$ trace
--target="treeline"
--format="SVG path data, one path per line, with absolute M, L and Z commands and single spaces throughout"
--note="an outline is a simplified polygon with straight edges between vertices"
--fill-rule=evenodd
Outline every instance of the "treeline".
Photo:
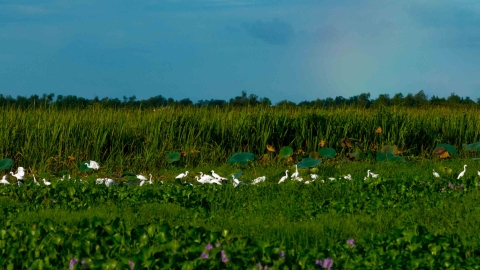
M 336 107 L 351 106 L 363 108 L 376 108 L 382 106 L 392 106 L 415 107 L 438 106 L 456 107 L 459 106 L 480 106 L 480 97 L 476 102 L 468 97 L 463 98 L 453 93 L 447 98 L 440 97 L 433 95 L 429 99 L 422 89 L 417 93 L 404 95 L 400 93 L 395 94 L 392 98 L 389 94 L 381 94 L 375 99 L 371 97 L 370 93 L 365 93 L 347 98 L 340 96 L 334 98 L 318 99 L 311 101 L 304 101 L 297 103 L 285 100 L 272 104 L 271 100 L 265 97 L 261 98 L 253 94 L 247 95 L 246 91 L 242 91 L 241 95 L 230 99 L 229 101 L 216 99 L 206 100 L 200 100 L 195 103 L 188 98 L 180 100 L 175 100 L 172 98 L 166 98 L 160 95 L 143 100 L 138 100 L 135 95 L 128 97 L 124 96 L 123 99 L 115 98 L 99 98 L 89 99 L 72 95 L 65 95 L 43 94 L 42 96 L 32 95 L 30 97 L 18 96 L 15 98 L 9 95 L 5 96 L 0 93 L 0 107 L 11 106 L 23 108 L 31 108 L 53 106 L 60 108 L 81 108 L 95 105 L 110 108 L 155 108 L 167 106 L 194 106 L 198 107 L 211 106 L 221 107 L 230 106 L 236 107 L 249 106 L 293 106 L 314 107 L 318 108 L 327 107 Z

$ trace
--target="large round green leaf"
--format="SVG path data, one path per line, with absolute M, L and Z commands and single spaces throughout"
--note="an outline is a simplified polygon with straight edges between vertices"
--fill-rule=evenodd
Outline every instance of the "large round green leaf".
M 477 143 L 467 144 L 463 144 L 463 145 L 465 149 L 465 150 L 470 151 L 480 151 L 480 142 L 475 142 Z M 447 150 L 448 152 L 448 149 Z
M 0 160 L 0 170 L 7 170 L 12 166 L 14 161 L 13 160 L 9 158 L 5 158 L 5 159 Z
M 456 148 L 453 146 L 449 144 L 438 144 L 436 147 L 436 148 L 445 147 L 445 148 L 449 153 L 450 154 L 456 154 Z
M 289 157 L 293 155 L 293 150 L 290 146 L 286 146 L 282 148 L 279 153 L 279 157 L 284 158 L 285 158 Z
M 335 157 L 336 153 L 335 149 L 331 148 L 321 148 L 319 151 L 319 153 L 322 157 L 327 158 L 333 158 Z
M 297 165 L 298 168 L 309 168 L 314 167 L 320 164 L 321 163 L 321 159 L 311 158 L 303 158 Z
M 181 154 L 178 152 L 172 152 L 174 153 L 170 153 L 166 155 L 166 158 L 169 163 L 172 163 L 177 161 L 180 160 Z
M 255 159 L 254 154 L 246 152 L 239 152 L 241 153 L 236 153 L 229 158 L 228 161 L 229 163 L 233 164 L 237 163 L 238 164 L 245 165 L 248 161 L 252 161 Z
M 90 172 L 94 169 L 91 168 L 88 168 L 87 166 L 87 162 L 89 165 L 90 161 L 89 159 L 88 161 L 84 161 L 79 164 L 79 168 L 81 172 Z

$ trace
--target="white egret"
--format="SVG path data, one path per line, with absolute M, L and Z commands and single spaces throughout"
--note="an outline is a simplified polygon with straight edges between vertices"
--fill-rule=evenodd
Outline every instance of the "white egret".
M 108 178 L 106 178 L 105 181 L 105 185 L 108 187 L 113 185 L 117 185 L 120 184 L 115 181 L 115 180 Z
M 349 174 L 347 175 L 342 177 L 347 180 L 352 180 L 351 174 Z
M 480 176 L 480 171 L 477 171 L 478 176 Z
M 147 180 L 141 180 L 141 183 L 140 181 L 139 186 L 142 186 L 145 182 Z
M 332 181 L 336 180 L 336 178 L 332 177 L 327 178 L 331 181 Z
M 90 163 L 85 163 L 88 168 L 94 169 L 98 170 L 100 167 L 98 163 L 96 161 L 90 160 Z
M 377 178 L 378 176 L 379 175 L 372 172 L 369 170 L 367 172 L 367 179 L 370 175 L 372 178 Z
M 317 179 L 318 177 L 318 175 L 316 174 L 310 174 L 311 179 Z
M 240 181 L 236 178 L 235 177 L 233 174 L 231 175 L 233 179 L 233 186 L 236 187 L 240 184 Z
M 105 180 L 105 178 L 97 178 L 96 180 L 96 184 L 103 184 Z
M 459 179 L 464 176 L 464 173 L 465 175 L 467 165 L 465 163 L 464 168 L 464 170 L 458 175 L 457 179 Z
M 260 176 L 262 177 L 259 177 L 253 180 L 252 183 L 253 184 L 257 184 L 261 182 L 263 182 L 267 179 L 266 178 L 265 176 Z
M 295 168 L 296 166 L 296 171 L 289 177 L 293 178 L 297 178 L 299 176 L 298 167 L 296 163 Z
M 153 184 L 152 179 L 152 174 L 149 174 L 150 178 L 149 179 L 149 185 L 152 185 Z
M 291 179 L 301 182 L 303 181 L 303 178 L 299 177 L 294 177 L 296 178 L 291 178 Z
M 436 178 L 440 178 L 440 175 L 436 172 L 435 171 L 433 168 L 433 174 Z
M 308 184 L 315 182 L 314 181 L 316 180 L 312 180 L 310 181 L 308 180 L 303 183 Z
M 35 184 L 38 186 L 40 186 L 40 185 L 37 181 L 34 175 L 33 174 L 33 179 Z
M 143 181 L 146 181 L 147 179 L 145 176 L 141 175 L 136 175 L 136 178 Z
M 201 178 L 200 177 L 200 180 L 198 176 L 195 176 L 195 177 L 197 181 L 198 182 L 202 184 L 206 184 L 210 183 L 210 180 L 209 179 Z
M 202 173 L 204 172 L 200 172 L 201 176 L 200 179 L 208 180 L 209 182 L 214 179 L 215 179 L 215 178 L 209 175 L 205 174 Z
M 226 179 L 228 178 L 222 177 L 214 172 L 214 170 L 212 170 L 211 173 L 214 178 L 221 180 L 228 180 Z
M 1 180 L 0 179 L 0 184 L 11 184 L 6 180 L 6 176 L 5 174 Z
M 188 175 L 188 171 L 184 172 L 186 173 L 182 173 L 176 176 L 175 179 L 181 179 L 187 176 Z
M 220 180 L 215 178 L 211 180 L 210 179 L 210 184 L 214 183 L 218 185 L 221 185 L 220 181 L 222 180 Z
M 23 167 L 18 167 L 16 175 L 12 172 L 9 173 L 16 178 L 18 179 L 16 180 L 21 180 L 23 179 L 25 174 L 24 169 Z
M 285 176 L 284 176 L 279 180 L 278 184 L 283 183 L 288 177 L 288 170 L 285 171 Z
M 41 179 L 43 180 L 44 184 L 48 186 L 51 185 L 51 182 L 46 181 L 46 179 L 45 178 Z

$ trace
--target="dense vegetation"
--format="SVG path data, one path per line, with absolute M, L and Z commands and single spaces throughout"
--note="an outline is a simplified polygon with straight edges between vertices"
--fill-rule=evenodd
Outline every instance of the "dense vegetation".
M 9 157 L 16 161 L 10 172 L 18 166 L 24 166 L 27 174 L 20 188 L 9 174 L 10 185 L 0 185 L 0 269 L 60 269 L 72 263 L 72 268 L 127 269 L 133 265 L 135 269 L 224 269 L 301 269 L 328 268 L 333 261 L 332 269 L 479 269 L 480 190 L 476 153 L 462 149 L 464 144 L 479 141 L 478 127 L 479 118 L 476 109 L 460 110 L 452 108 L 430 109 L 395 108 L 363 109 L 351 107 L 331 109 L 275 107 L 171 107 L 153 110 L 104 108 L 100 106 L 65 110 L 51 106 L 25 109 L 10 106 L 0 109 L 0 119 L 5 126 L 0 132 L 0 157 Z M 317 168 L 320 179 L 308 185 L 292 180 L 277 184 L 286 169 L 293 170 L 301 154 L 290 160 L 275 158 L 279 149 L 289 145 L 297 152 L 318 152 L 321 146 L 334 147 L 338 153 L 335 158 L 325 159 Z M 268 177 L 265 183 L 235 187 L 230 183 L 221 186 L 196 184 L 195 176 L 213 169 L 225 177 L 243 170 L 240 180 L 246 182 L 260 175 Z M 153 175 L 154 184 L 143 186 L 122 184 L 111 188 L 95 184 L 95 178 L 121 174 L 124 170 Z M 375 155 L 383 145 L 397 145 L 404 162 L 376 162 Z M 243 151 L 254 153 L 258 159 L 245 165 L 230 165 L 225 162 L 232 154 Z M 440 160 L 431 153 L 439 142 L 455 145 L 458 151 L 449 158 Z M 79 161 L 90 159 L 100 161 L 101 170 L 86 173 L 79 170 Z M 52 186 L 34 185 L 31 173 L 51 180 Z M 173 151 L 183 152 L 179 162 L 169 163 L 165 156 Z M 355 150 L 366 153 L 362 160 L 347 158 L 346 153 Z M 191 173 L 181 181 L 174 181 L 175 175 L 188 169 Z M 364 179 L 368 168 L 379 174 L 379 178 Z M 341 138 L 352 140 L 354 147 L 341 147 Z M 456 179 L 464 164 L 469 165 L 465 175 Z M 310 170 L 300 169 L 301 176 L 309 180 Z M 57 180 L 64 174 L 72 174 L 72 180 Z M 440 179 L 432 176 L 432 168 L 441 173 Z M 353 180 L 341 179 L 351 173 Z M 268 144 L 277 152 L 268 152 Z M 272 158 L 259 161 L 266 154 Z

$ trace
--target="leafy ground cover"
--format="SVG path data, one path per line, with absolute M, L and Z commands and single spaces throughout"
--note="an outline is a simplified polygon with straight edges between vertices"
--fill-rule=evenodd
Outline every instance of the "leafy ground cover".
M 28 261 L 32 267 L 56 268 L 68 265 L 72 258 L 80 259 L 74 267 L 83 268 L 82 260 L 92 268 L 125 269 L 130 260 L 139 269 L 156 267 L 193 269 L 218 268 L 258 269 L 258 263 L 271 269 L 321 268 L 326 258 L 333 259 L 333 268 L 369 269 L 442 268 L 475 268 L 478 263 L 480 210 L 479 178 L 474 160 L 453 160 L 433 161 L 426 160 L 419 162 L 393 163 L 322 163 L 318 168 L 319 179 L 310 184 L 289 180 L 282 184 L 276 184 L 286 168 L 295 171 L 294 167 L 225 165 L 214 169 L 218 174 L 227 176 L 244 169 L 240 180 L 246 182 L 260 175 L 266 175 L 266 183 L 234 187 L 231 182 L 225 185 L 200 185 L 194 182 L 200 171 L 211 171 L 212 167 L 198 167 L 190 170 L 189 176 L 181 181 L 173 180 L 181 168 L 160 171 L 153 179 L 154 184 L 150 186 L 124 185 L 109 187 L 95 184 L 95 180 L 102 172 L 74 174 L 71 180 L 59 181 L 60 176 L 50 177 L 51 186 L 36 186 L 28 175 L 22 187 L 11 185 L 0 185 L 0 222 L 3 226 L 0 246 L 2 250 L 2 268 L 24 266 Z M 124 224 L 123 233 L 111 233 L 111 237 L 125 237 L 115 241 L 108 238 L 103 228 L 113 224 Z M 132 236 L 150 226 L 155 228 L 144 245 L 138 244 L 140 240 Z M 78 245 L 86 241 L 84 236 L 89 229 L 97 234 L 88 251 Z M 161 228 L 168 228 L 170 233 L 165 242 L 157 242 Z M 204 258 L 205 247 L 218 241 L 222 248 L 216 248 Z M 364 180 L 367 168 L 379 174 L 378 178 Z M 469 166 L 463 178 L 457 179 L 458 173 L 463 170 L 463 161 Z M 52 241 L 60 230 L 62 239 L 61 247 Z M 309 169 L 300 169 L 300 176 L 309 179 Z M 30 231 L 40 227 L 38 237 L 34 239 Z M 191 239 L 183 235 L 190 231 L 199 237 Z M 352 180 L 339 179 L 346 174 L 352 174 Z M 222 261 L 222 249 L 228 259 L 227 264 Z M 171 247 L 172 243 L 178 246 L 177 256 Z M 440 179 L 433 176 L 433 169 L 441 174 Z M 348 244 L 347 239 L 354 239 L 355 248 Z M 24 237 L 22 241 L 14 241 L 12 237 Z M 216 235 L 214 239 L 197 235 Z

